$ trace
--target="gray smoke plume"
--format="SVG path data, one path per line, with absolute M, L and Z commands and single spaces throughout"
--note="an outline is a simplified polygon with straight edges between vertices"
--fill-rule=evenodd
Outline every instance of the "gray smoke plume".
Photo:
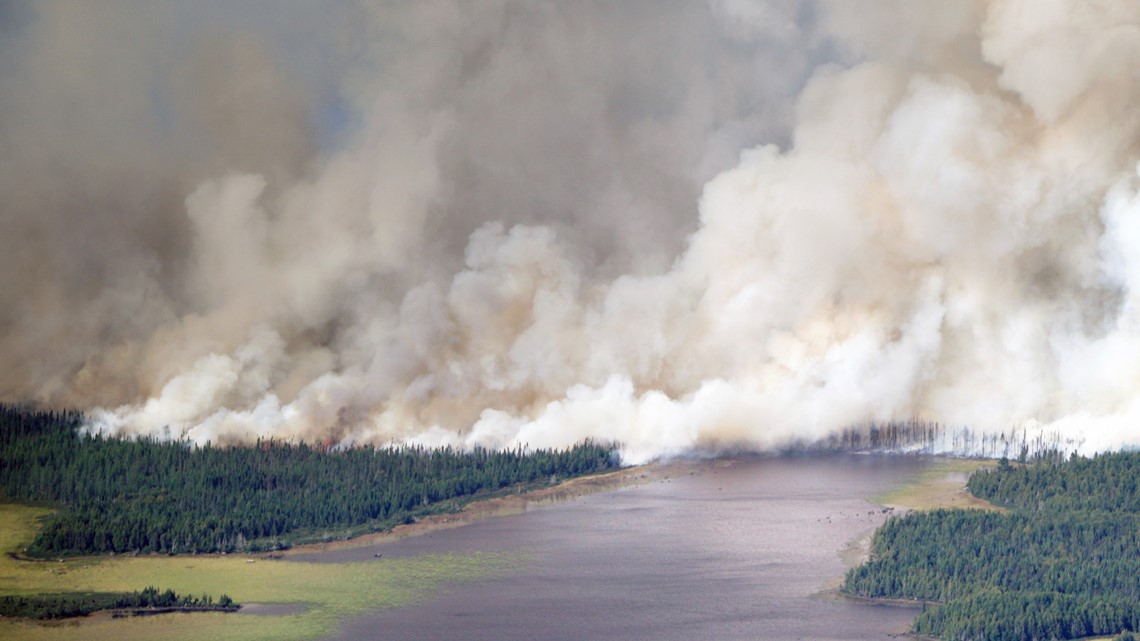
M 99 430 L 228 442 L 270 437 L 341 442 L 555 447 L 589 437 L 623 442 L 628 460 L 723 447 L 773 448 L 863 422 L 924 418 L 986 430 L 1048 430 L 1076 436 L 1094 451 L 1140 441 L 1140 217 L 1140 5 L 1130 0 L 875 1 L 535 2 L 354 3 L 314 9 L 306 3 L 0 4 L 0 110 L 0 262 L 0 396 L 88 408 Z

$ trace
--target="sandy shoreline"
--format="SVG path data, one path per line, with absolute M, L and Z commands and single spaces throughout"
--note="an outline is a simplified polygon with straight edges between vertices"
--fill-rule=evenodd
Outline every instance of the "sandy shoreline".
M 973 471 L 992 464 L 992 461 L 971 459 L 947 459 L 883 496 L 870 498 L 869 501 L 891 511 L 891 516 L 901 516 L 910 512 L 944 508 L 998 510 L 1002 509 L 969 493 L 965 485 Z M 922 609 L 926 605 L 937 605 L 933 602 L 907 599 L 865 597 L 843 593 L 841 589 L 843 579 L 841 577 L 825 588 L 828 596 L 865 604 Z M 867 561 L 870 555 L 871 542 L 877 527 L 869 529 L 848 543 L 839 554 L 846 569 L 851 569 Z
M 420 518 L 413 523 L 399 525 L 388 531 L 370 533 L 342 540 L 304 544 L 274 553 L 274 558 L 372 546 L 462 526 L 488 518 L 522 513 L 533 507 L 573 500 L 585 496 L 668 477 L 674 471 L 675 464 L 658 464 L 654 463 L 569 479 L 555 485 L 469 502 L 459 512 L 433 515 Z
M 413 523 L 399 525 L 388 531 L 370 533 L 342 540 L 302 544 L 274 553 L 274 558 L 372 546 L 459 527 L 488 518 L 522 513 L 533 507 L 573 500 L 583 496 L 614 490 L 627 486 L 667 479 L 671 476 L 692 472 L 693 466 L 701 464 L 686 459 L 624 468 L 604 473 L 573 478 L 554 485 L 470 502 L 458 512 L 421 517 Z M 996 509 L 991 505 L 969 494 L 965 488 L 965 481 L 973 470 L 986 465 L 986 461 L 959 459 L 945 459 L 938 467 L 921 475 L 888 494 L 880 497 L 868 497 L 869 502 L 892 511 L 892 515 L 901 515 L 913 510 L 922 510 L 940 507 L 975 507 L 985 509 Z M 838 552 L 846 568 L 854 567 L 868 559 L 871 538 L 876 528 L 869 528 Z M 843 578 L 828 588 L 837 590 Z M 715 460 L 702 462 L 715 465 Z

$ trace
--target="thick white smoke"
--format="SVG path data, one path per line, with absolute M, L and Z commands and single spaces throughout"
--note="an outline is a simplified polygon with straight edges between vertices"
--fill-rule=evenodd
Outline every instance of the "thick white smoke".
M 74 372 L 36 388 L 43 398 L 64 400 L 132 378 L 138 396 L 92 412 L 98 429 L 116 433 L 162 433 L 202 442 L 270 437 L 357 443 L 558 447 L 586 438 L 623 442 L 627 461 L 695 450 L 779 447 L 870 421 L 928 419 L 985 431 L 1020 429 L 1063 433 L 1096 450 L 1140 443 L 1140 76 L 1140 5 L 1132 0 L 1011 0 L 938 2 L 739 2 L 698 5 L 566 5 L 417 3 L 370 13 L 367 59 L 346 88 L 360 117 L 346 142 L 310 158 L 308 169 L 220 172 L 188 189 L 180 215 L 186 239 L 176 289 L 137 330 L 101 343 Z M 708 182 L 694 203 L 683 186 L 722 165 L 726 146 L 760 140 Z M 686 29 L 705 29 L 688 44 L 704 48 L 658 61 Z M 798 91 L 786 131 L 781 111 L 747 95 L 783 104 Z M 117 284 L 126 297 L 154 284 Z

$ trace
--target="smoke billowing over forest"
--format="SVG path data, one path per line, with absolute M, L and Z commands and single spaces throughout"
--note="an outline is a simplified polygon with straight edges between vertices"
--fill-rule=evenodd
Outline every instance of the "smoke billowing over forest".
M 0 400 L 82 408 L 109 434 L 145 433 L 219 442 L 269 437 L 344 442 L 553 447 L 591 438 L 623 442 L 626 461 L 692 450 L 776 447 L 874 421 L 929 420 L 986 431 L 1014 429 L 1070 435 L 1092 451 L 1140 442 L 1140 7 L 1134 0 L 846 1 L 572 2 L 374 2 L 0 3 Z

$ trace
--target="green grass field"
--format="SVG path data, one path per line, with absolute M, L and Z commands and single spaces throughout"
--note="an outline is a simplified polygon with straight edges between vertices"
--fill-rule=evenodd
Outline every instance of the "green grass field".
M 965 488 L 967 481 L 972 473 L 982 468 L 995 466 L 995 461 L 971 459 L 947 459 L 938 460 L 928 468 L 908 479 L 899 487 L 879 496 L 872 497 L 872 502 L 883 505 L 890 505 L 915 510 L 926 510 L 938 508 L 973 508 L 1002 511 L 1000 508 L 970 494 Z
M 74 591 L 135 591 L 150 585 L 184 594 L 227 594 L 240 603 L 304 604 L 307 609 L 293 614 L 276 616 L 212 613 L 184 613 L 120 619 L 98 616 L 49 625 L 20 621 L 0 621 L 0 638 L 13 641 L 36 640 L 168 639 L 173 640 L 303 640 L 330 634 L 344 617 L 377 609 L 405 604 L 430 596 L 450 584 L 503 574 L 524 560 L 521 556 L 484 553 L 457 555 L 430 555 L 407 559 L 381 559 L 345 564 L 321 564 L 266 560 L 242 555 L 198 556 L 87 557 L 55 562 L 19 561 L 7 555 L 0 557 L 0 594 L 25 594 Z M 39 518 L 49 513 L 46 509 L 7 504 L 0 506 L 0 550 L 18 553 L 34 537 Z

